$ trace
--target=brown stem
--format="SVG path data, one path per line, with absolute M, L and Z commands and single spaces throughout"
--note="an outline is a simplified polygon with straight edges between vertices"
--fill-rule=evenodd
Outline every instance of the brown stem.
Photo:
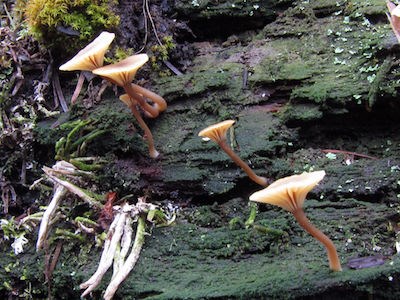
M 241 168 L 244 170 L 251 180 L 262 186 L 267 186 L 268 182 L 267 178 L 256 175 L 254 172 L 240 157 L 227 145 L 226 140 L 223 140 L 219 142 L 218 143 L 222 150 L 226 152 L 231 159 Z
M 149 151 L 149 156 L 153 158 L 157 158 L 159 154 L 159 152 L 155 149 L 153 136 L 149 128 L 141 116 L 135 105 L 134 104 L 129 106 L 134 116 L 137 120 L 139 124 L 139 125 L 143 130 L 145 134 L 147 140 Z
M 309 221 L 304 212 L 302 208 L 300 208 L 293 212 L 294 216 L 300 225 L 310 234 L 324 245 L 327 251 L 328 258 L 330 267 L 331 270 L 336 271 L 340 271 L 342 270 L 340 262 L 335 246 L 331 240 L 322 232 L 318 229 Z
M 159 114 L 159 110 L 155 107 L 146 102 L 145 98 L 139 94 L 135 92 L 135 91 L 132 87 L 131 83 L 128 83 L 124 85 L 124 88 L 128 95 L 130 96 L 138 102 L 139 104 L 149 115 L 150 116 L 154 118 L 158 116 Z
M 83 85 L 85 79 L 84 72 L 85 71 L 81 71 L 80 73 L 76 87 L 70 101 L 71 105 L 75 104 L 76 101 L 79 95 Z
M 136 84 L 132 83 L 131 84 L 132 88 L 136 93 L 140 94 L 145 97 L 149 99 L 155 103 L 155 107 L 157 108 L 159 112 L 166 110 L 167 106 L 167 104 L 164 98 L 163 98 L 157 94 L 151 91 Z

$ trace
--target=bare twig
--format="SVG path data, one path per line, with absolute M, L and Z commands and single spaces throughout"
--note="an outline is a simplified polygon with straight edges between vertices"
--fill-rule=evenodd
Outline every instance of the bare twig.
M 343 154 L 347 155 L 354 156 L 371 159 L 375 160 L 379 158 L 372 156 L 371 156 L 364 154 L 348 151 L 343 150 L 331 149 L 322 149 L 322 152 L 327 153 L 332 153 Z
M 153 32 L 159 45 L 162 45 L 162 43 L 158 36 L 158 35 L 149 7 L 148 0 L 143 0 L 142 9 L 142 10 L 144 17 L 144 25 L 145 35 L 143 43 L 143 46 L 135 53 L 139 53 L 142 52 L 145 48 L 147 44 L 148 38 L 148 20 L 149 18 L 153 31 Z
M 135 265 L 139 257 L 142 247 L 144 243 L 145 229 L 145 220 L 143 216 L 138 217 L 138 221 L 135 240 L 130 254 L 126 260 L 123 264 L 119 269 L 117 273 L 113 275 L 113 277 L 106 290 L 104 295 L 104 299 L 108 300 L 112 299 L 119 286 L 126 278 Z
M 53 217 L 56 210 L 59 205 L 60 201 L 67 191 L 67 189 L 63 186 L 59 184 L 55 184 L 55 191 L 51 200 L 46 210 L 43 215 L 41 223 L 39 229 L 38 238 L 36 246 L 37 251 L 41 249 L 44 245 L 44 244 L 47 239 L 48 233 L 50 226 L 52 217 Z
M 121 239 L 121 245 L 120 250 L 118 254 L 114 256 L 113 277 L 114 278 L 116 274 L 120 271 L 124 264 L 125 259 L 131 245 L 133 232 L 132 227 L 132 220 L 131 218 L 127 218 L 125 222 L 124 228 L 123 231 L 124 231 L 123 235 Z
M 71 183 L 65 180 L 60 179 L 52 174 L 51 169 L 46 167 L 42 167 L 47 176 L 54 181 L 62 186 L 64 186 L 67 190 L 76 195 L 86 202 L 91 206 L 93 206 L 101 209 L 104 206 L 98 201 L 92 197 L 86 192 L 82 189 Z
M 146 15 L 146 0 L 143 0 L 142 10 L 144 17 L 144 22 L 145 36 L 144 38 L 142 47 L 136 52 L 136 54 L 142 52 L 145 48 L 147 44 L 148 36 L 148 21 Z
M 91 278 L 85 282 L 80 285 L 80 288 L 85 290 L 80 297 L 84 297 L 97 287 L 101 280 L 104 275 L 112 264 L 114 255 L 115 252 L 122 235 L 125 222 L 127 215 L 126 213 L 120 213 L 116 217 L 110 228 L 114 229 L 113 231 L 109 231 L 107 238 L 111 240 L 109 244 L 107 249 L 105 248 L 102 255 L 98 268 Z M 116 227 L 112 226 L 115 221 L 115 226 Z
M 17 196 L 15 190 L 11 184 L 10 182 L 6 181 L 4 177 L 0 173 L 0 180 L 1 196 L 3 207 L 3 212 L 4 214 L 8 214 L 10 203 L 14 203 L 16 202 L 16 198 Z
M 124 203 L 122 207 L 116 206 L 113 207 L 117 212 L 108 232 L 104 247 L 97 270 L 90 279 L 80 285 L 81 289 L 86 289 L 81 296 L 84 297 L 98 285 L 104 274 L 109 268 L 114 259 L 113 275 L 104 295 L 104 299 L 112 299 L 119 286 L 126 278 L 134 267 L 138 259 L 144 243 L 146 220 L 152 221 L 157 207 L 155 205 L 145 202 L 143 198 L 139 198 L 135 205 L 131 205 Z M 133 231 L 132 223 L 137 222 L 135 241 L 131 247 Z M 130 250 L 129 256 L 125 258 L 129 251 Z
M 175 75 L 180 76 L 184 74 L 167 60 L 164 60 L 163 62 Z
M 153 19 L 151 14 L 148 2 L 148 0 L 144 0 L 146 8 L 146 11 L 149 19 L 152 26 L 153 32 L 159 45 L 162 45 L 162 43 L 159 38 L 158 35 Z
M 65 98 L 62 91 L 61 86 L 59 79 L 58 73 L 54 71 L 53 76 L 53 89 L 55 98 L 57 98 L 61 106 L 63 111 L 66 112 L 69 110 L 65 100 Z
M 44 272 L 46 281 L 48 285 L 48 299 L 51 299 L 52 281 L 52 279 L 53 273 L 57 263 L 60 256 L 63 244 L 62 241 L 59 241 L 56 246 L 53 252 L 54 253 L 48 253 L 46 256 L 45 266 L 45 270 Z

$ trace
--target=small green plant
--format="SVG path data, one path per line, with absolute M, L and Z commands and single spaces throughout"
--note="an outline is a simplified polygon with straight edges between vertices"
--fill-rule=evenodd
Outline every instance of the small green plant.
M 3 236 L 3 240 L 7 241 L 14 240 L 11 244 L 11 248 L 12 248 L 15 255 L 22 254 L 24 245 L 28 243 L 28 239 L 25 237 L 31 230 L 31 228 L 25 224 L 21 226 L 15 221 L 13 217 L 10 219 L 0 219 L 0 228 Z
M 172 36 L 166 36 L 162 38 L 162 44 L 158 45 L 151 46 L 151 50 L 153 54 L 150 58 L 151 65 L 154 70 L 159 71 L 161 75 L 169 75 L 169 74 L 161 72 L 161 66 L 162 62 L 168 60 L 170 56 L 171 51 L 176 47 Z
M 131 48 L 125 48 L 117 46 L 113 51 L 113 53 L 112 57 L 106 57 L 104 58 L 104 62 L 108 64 L 112 64 L 127 58 L 128 57 L 133 55 L 134 53 L 133 49 Z
M 64 137 L 60 138 L 55 145 L 56 155 L 56 160 L 64 160 L 69 161 L 73 164 L 77 163 L 83 170 L 88 170 L 89 166 L 84 166 L 84 161 L 78 159 L 84 151 L 88 143 L 99 136 L 105 133 L 107 130 L 101 130 L 93 127 L 93 120 L 78 120 L 70 122 L 60 125 L 61 129 L 71 129 L 69 133 Z M 72 162 L 72 158 L 75 158 Z M 88 131 L 88 133 L 84 133 Z

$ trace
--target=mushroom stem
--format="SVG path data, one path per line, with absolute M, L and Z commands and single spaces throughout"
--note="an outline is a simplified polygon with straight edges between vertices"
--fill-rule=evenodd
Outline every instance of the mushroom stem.
M 128 106 L 130 107 L 131 111 L 138 122 L 140 127 L 142 128 L 145 134 L 147 140 L 149 151 L 149 153 L 150 157 L 155 158 L 159 157 L 159 152 L 155 149 L 153 136 L 149 128 L 145 122 L 144 121 L 139 112 L 136 108 L 136 107 L 132 102 L 132 104 Z
M 127 94 L 137 101 L 142 108 L 152 117 L 154 118 L 158 116 L 159 115 L 159 111 L 158 108 L 153 106 L 146 102 L 145 98 L 136 92 L 133 88 L 131 83 L 129 82 L 123 86 Z
M 148 98 L 155 103 L 155 107 L 157 108 L 159 112 L 166 110 L 167 106 L 167 104 L 164 98 L 163 98 L 157 94 L 151 91 L 136 84 L 132 83 L 131 82 L 131 86 L 133 90 L 137 93 L 142 95 L 147 98 Z
M 336 248 L 332 241 L 321 231 L 314 226 L 309 220 L 306 216 L 302 208 L 299 208 L 292 213 L 300 225 L 302 227 L 310 234 L 324 245 L 327 251 L 328 258 L 330 267 L 331 270 L 336 271 L 342 271 L 340 261 L 337 253 Z
M 70 101 L 71 105 L 74 105 L 77 100 L 83 86 L 84 80 L 85 80 L 84 71 L 81 71 L 80 73 L 76 87 Z
M 244 170 L 251 180 L 262 186 L 267 186 L 268 182 L 267 178 L 256 175 L 252 169 L 231 149 L 226 142 L 226 139 L 223 139 L 219 141 L 218 140 L 218 144 L 222 150 L 226 152 L 226 153 L 238 166 Z

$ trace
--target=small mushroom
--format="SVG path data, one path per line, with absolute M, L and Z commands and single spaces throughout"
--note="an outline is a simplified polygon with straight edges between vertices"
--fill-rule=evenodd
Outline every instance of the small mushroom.
M 266 203 L 278 206 L 292 213 L 301 226 L 310 234 L 324 245 L 327 251 L 330 269 L 334 271 L 340 271 L 342 270 L 339 258 L 335 246 L 331 240 L 311 223 L 306 216 L 303 209 L 303 204 L 308 192 L 316 186 L 325 176 L 325 171 L 314 171 L 316 172 L 304 173 L 283 178 L 276 181 L 266 188 L 251 195 L 249 199 L 256 202 Z
M 200 131 L 198 135 L 204 138 L 207 138 L 212 140 L 218 144 L 222 150 L 226 152 L 231 159 L 241 168 L 246 172 L 250 179 L 262 186 L 266 186 L 268 184 L 268 180 L 266 178 L 256 175 L 252 169 L 228 146 L 226 139 L 226 135 L 227 131 L 235 122 L 234 120 L 227 120 L 222 122 L 212 125 Z
M 159 115 L 160 109 L 166 109 L 166 101 L 159 96 L 145 89 L 131 83 L 135 76 L 138 69 L 146 63 L 149 59 L 147 54 L 138 54 L 129 57 L 114 64 L 109 65 L 93 70 L 93 73 L 102 77 L 119 86 L 123 87 L 127 94 L 137 101 L 142 108 L 152 117 L 156 117 Z M 144 96 L 146 96 L 156 104 L 154 106 L 149 104 L 146 100 Z M 165 101 L 160 107 L 159 103 L 160 98 Z
M 399 43 L 400 41 L 400 5 L 396 5 L 390 1 L 387 1 L 387 7 L 389 11 L 389 13 L 386 13 L 393 31 Z
M 138 69 L 148 61 L 148 57 L 147 54 L 137 54 L 129 57 L 117 63 L 109 65 L 93 70 L 93 73 L 102 77 L 119 86 L 123 87 L 129 97 L 124 96 L 120 99 L 129 106 L 132 112 L 138 121 L 140 126 L 145 132 L 149 148 L 149 153 L 152 158 L 155 158 L 160 154 L 155 150 L 153 137 L 150 130 L 141 117 L 136 108 L 136 104 L 140 105 L 144 111 L 152 117 L 158 117 L 160 110 L 160 105 L 151 106 L 142 95 L 144 94 L 152 99 L 156 98 L 153 93 L 143 88 L 139 89 L 134 85 L 131 82 L 134 78 Z M 143 94 L 138 94 L 137 90 L 141 92 Z M 165 102 L 165 106 L 163 109 L 167 108 Z
M 154 144 L 154 140 L 151 132 L 149 128 L 145 122 L 144 121 L 136 107 L 137 103 L 134 99 L 127 94 L 124 94 L 119 97 L 121 101 L 122 101 L 130 108 L 132 113 L 138 122 L 140 127 L 142 128 L 145 134 L 145 136 L 148 142 L 149 153 L 150 157 L 154 158 L 158 157 L 159 153 L 155 148 Z
M 104 56 L 109 46 L 115 37 L 115 33 L 103 32 L 100 35 L 83 49 L 77 53 L 74 57 L 67 62 L 60 66 L 59 69 L 63 71 L 73 71 L 77 70 L 84 71 L 91 71 L 102 66 L 103 66 Z
M 80 70 L 81 72 L 74 92 L 71 98 L 71 104 L 74 104 L 79 95 L 82 88 L 85 77 L 84 75 L 84 71 L 91 71 L 102 66 L 104 61 L 104 55 L 115 36 L 115 33 L 103 32 L 100 35 L 83 49 L 76 54 L 73 58 L 59 67 L 60 71 L 71 71 Z

